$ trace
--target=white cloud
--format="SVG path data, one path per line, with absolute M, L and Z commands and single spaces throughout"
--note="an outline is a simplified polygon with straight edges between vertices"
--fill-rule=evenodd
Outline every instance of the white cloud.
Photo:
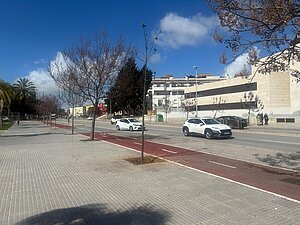
M 56 95 L 58 91 L 58 89 L 55 83 L 51 77 L 49 77 L 48 72 L 44 69 L 40 68 L 32 71 L 25 77 L 31 80 L 29 81 L 32 81 L 37 89 L 39 95 L 45 94 L 49 94 Z
M 218 20 L 216 16 L 204 16 L 199 13 L 190 18 L 178 16 L 176 13 L 168 13 L 160 21 L 159 29 L 162 31 L 162 34 L 158 36 L 157 44 L 164 47 L 169 48 L 167 47 L 174 48 L 178 48 L 182 46 L 194 46 L 198 44 L 210 35 L 214 29 L 219 24 Z
M 244 65 L 246 65 L 250 72 L 250 65 L 248 63 L 248 53 L 245 53 L 239 56 L 230 64 L 224 69 L 224 75 L 226 76 L 233 77 L 243 69 Z
M 243 69 L 244 65 L 246 65 L 247 70 L 251 72 L 251 66 L 252 65 L 248 64 L 248 53 L 245 53 L 239 56 L 231 63 L 226 67 L 225 66 L 224 72 L 224 76 L 227 76 L 231 78 L 233 77 Z M 255 46 L 254 47 L 254 48 L 256 51 L 259 58 L 260 50 L 260 49 Z
M 53 74 L 57 74 L 56 73 L 65 71 L 67 68 L 67 62 L 65 58 L 61 52 L 57 52 L 55 59 L 50 62 L 50 69 Z
M 42 58 L 43 59 L 41 59 L 34 61 L 34 64 L 38 65 L 41 64 L 45 64 L 48 62 L 46 60 Z

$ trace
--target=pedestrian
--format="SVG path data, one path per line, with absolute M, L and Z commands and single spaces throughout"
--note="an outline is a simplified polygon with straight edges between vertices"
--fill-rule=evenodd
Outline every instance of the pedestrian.
M 256 117 L 257 121 L 257 125 L 262 125 L 263 123 L 263 113 L 258 113 Z
M 268 125 L 268 121 L 269 119 L 267 113 L 265 113 L 264 116 L 264 124 L 267 125 Z
M 21 120 L 17 119 L 17 123 L 19 126 L 20 121 Z
M 256 116 L 257 125 L 259 125 L 259 112 Z

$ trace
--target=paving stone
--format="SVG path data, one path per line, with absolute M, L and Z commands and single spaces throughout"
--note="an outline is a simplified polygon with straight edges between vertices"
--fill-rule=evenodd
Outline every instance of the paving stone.
M 71 135 L 66 135 L 48 128 L 51 134 L 31 136 L 0 137 L 0 224 L 6 225 L 15 224 L 116 224 L 188 224 L 274 224 L 299 224 L 300 204 L 196 171 L 167 162 L 147 165 L 135 166 L 124 160 L 128 157 L 139 156 L 136 152 L 99 141 L 83 141 L 83 136 Z M 36 130 L 41 129 L 45 132 L 47 128 L 37 126 Z

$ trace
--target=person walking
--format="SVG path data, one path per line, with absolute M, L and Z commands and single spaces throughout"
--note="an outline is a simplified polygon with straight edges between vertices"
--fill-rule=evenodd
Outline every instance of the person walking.
M 267 125 L 268 125 L 268 121 L 269 119 L 267 113 L 265 113 L 264 116 L 264 124 Z

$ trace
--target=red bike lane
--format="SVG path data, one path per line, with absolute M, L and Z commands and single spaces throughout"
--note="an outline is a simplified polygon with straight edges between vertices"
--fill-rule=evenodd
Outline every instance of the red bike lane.
M 145 153 L 160 157 L 167 160 L 192 168 L 228 179 L 233 181 L 279 195 L 300 202 L 300 173 L 283 169 L 262 165 L 224 157 L 201 152 L 199 152 L 188 149 L 147 141 L 145 139 L 144 151 Z M 95 132 L 95 138 L 101 140 L 136 150 L 137 151 L 141 151 L 141 141 L 135 139 L 98 132 Z M 56 127 L 63 129 L 70 129 L 69 125 L 55 124 Z M 81 133 L 84 135 L 90 137 L 90 133 Z
M 144 152 L 189 167 L 212 174 L 225 178 L 269 192 L 270 192 L 295 200 L 300 201 L 300 174 L 296 172 L 248 162 L 228 158 L 195 151 L 178 147 L 146 141 L 145 140 Z M 94 138 L 133 149 L 137 151 L 141 151 L 141 141 L 125 137 L 96 132 Z M 87 136 L 91 136 L 88 132 L 83 134 Z

